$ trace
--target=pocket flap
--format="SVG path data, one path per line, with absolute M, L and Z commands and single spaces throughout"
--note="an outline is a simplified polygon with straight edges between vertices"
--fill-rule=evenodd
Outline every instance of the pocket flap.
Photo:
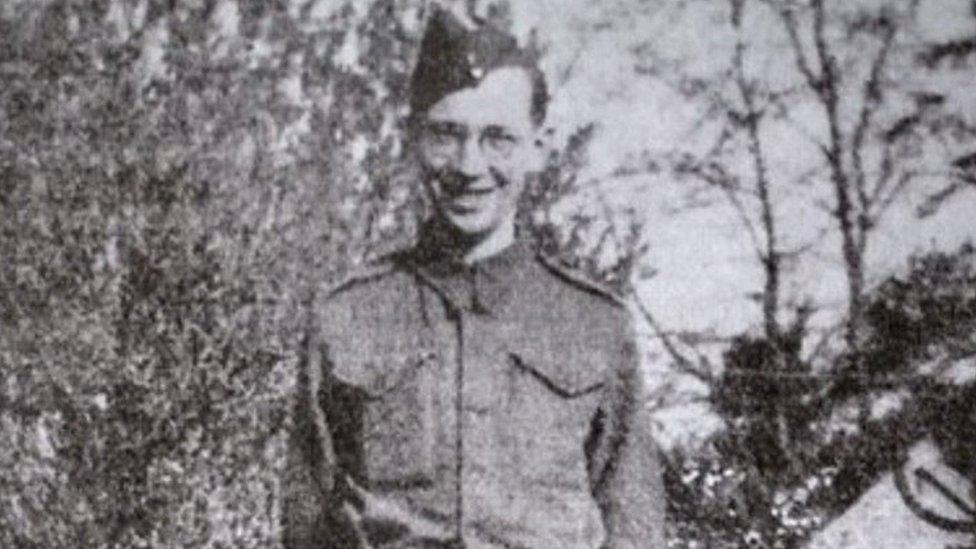
M 513 366 L 533 376 L 555 393 L 565 398 L 571 398 L 591 392 L 604 385 L 611 358 L 607 352 L 607 346 L 598 342 L 592 342 L 588 345 L 586 341 L 563 341 L 541 338 L 534 341 L 525 341 L 510 350 L 510 355 Z
M 374 345 L 357 350 L 346 348 L 341 344 L 330 346 L 328 351 L 331 365 L 331 377 L 335 380 L 363 391 L 369 397 L 378 398 L 402 385 L 414 372 L 435 359 L 434 352 L 418 349 L 377 349 Z

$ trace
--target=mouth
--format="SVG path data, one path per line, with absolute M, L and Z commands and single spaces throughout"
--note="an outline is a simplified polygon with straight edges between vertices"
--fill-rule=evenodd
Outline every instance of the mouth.
M 450 194 L 452 198 L 471 196 L 476 197 L 480 197 L 489 195 L 493 193 L 497 190 L 496 187 L 485 187 L 481 188 L 467 188 L 452 192 Z
M 456 213 L 471 213 L 485 208 L 495 192 L 495 189 L 479 189 L 475 190 L 468 190 L 452 193 L 445 197 L 447 199 L 445 203 L 448 209 Z
M 459 213 L 469 213 L 484 208 L 498 191 L 500 187 L 493 185 L 480 184 L 482 185 L 469 185 L 447 186 L 443 190 L 443 201 L 445 206 L 450 210 Z
M 471 177 L 453 170 L 441 170 L 431 174 L 435 193 L 442 209 L 456 215 L 467 215 L 494 208 L 508 184 L 506 179 L 499 173 L 493 170 L 483 176 Z

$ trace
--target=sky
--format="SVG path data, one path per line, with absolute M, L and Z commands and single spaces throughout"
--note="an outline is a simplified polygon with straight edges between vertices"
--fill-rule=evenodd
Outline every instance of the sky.
M 724 336 L 758 328 L 761 310 L 753 295 L 763 287 L 754 249 L 738 213 L 716 193 L 690 196 L 691 183 L 660 173 L 616 177 L 609 174 L 633 157 L 680 151 L 701 154 L 714 143 L 720 127 L 706 116 L 702 101 L 689 100 L 676 91 L 673 67 L 698 78 L 715 78 L 728 68 L 735 35 L 726 21 L 725 2 L 611 2 L 597 6 L 582 0 L 551 2 L 515 2 L 515 12 L 524 29 L 534 27 L 550 46 L 547 73 L 557 76 L 550 121 L 559 137 L 592 120 L 598 124 L 585 175 L 593 180 L 599 195 L 621 212 L 634 207 L 643 218 L 651 250 L 647 260 L 658 274 L 639 285 L 639 294 L 667 330 L 708 330 Z M 787 274 L 783 298 L 789 302 L 812 302 L 818 310 L 811 322 L 824 329 L 840 321 L 846 294 L 839 239 L 828 212 L 834 200 L 826 174 L 819 173 L 806 185 L 795 183 L 823 160 L 817 142 L 827 126 L 820 106 L 799 102 L 790 106 L 790 119 L 769 121 L 761 135 L 769 163 L 776 214 L 784 248 L 806 250 Z M 976 235 L 971 216 L 976 210 L 976 189 L 962 192 L 931 217 L 920 219 L 915 211 L 925 197 L 943 187 L 948 181 L 943 173 L 917 180 L 887 211 L 870 241 L 867 253 L 869 284 L 905 268 L 908 255 L 936 249 L 952 250 Z M 745 13 L 746 72 L 784 90 L 802 85 L 788 41 L 778 18 L 767 11 L 752 9 Z M 940 71 L 934 75 L 892 70 L 904 93 L 891 99 L 892 108 L 878 115 L 885 123 L 911 112 L 910 91 L 936 89 L 946 95 L 946 104 L 959 112 L 976 114 L 976 70 Z M 970 37 L 976 34 L 976 19 L 967 0 L 922 1 L 917 25 L 902 37 L 905 43 Z M 867 40 L 837 50 L 862 72 L 874 43 Z M 749 157 L 740 155 L 730 166 L 750 178 Z M 844 4 L 855 13 L 879 3 L 873 0 Z M 649 74 L 636 75 L 637 50 L 646 53 L 639 59 L 652 69 Z M 859 97 L 862 80 L 852 79 L 846 98 Z M 925 151 L 920 162 L 943 162 L 938 151 Z M 848 116 L 861 107 L 858 101 L 848 100 Z M 689 209 L 688 204 L 705 198 L 707 206 Z M 907 62 L 898 51 L 892 64 Z M 568 213 L 580 204 L 562 207 Z M 592 192 L 579 200 L 593 201 Z

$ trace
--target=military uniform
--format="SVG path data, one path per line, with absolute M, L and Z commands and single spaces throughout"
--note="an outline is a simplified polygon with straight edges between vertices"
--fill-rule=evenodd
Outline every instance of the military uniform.
M 522 241 L 475 265 L 465 265 L 438 243 L 427 241 L 410 252 L 394 255 L 371 272 L 324 294 L 316 303 L 308 373 L 290 454 L 292 467 L 305 473 L 292 477 L 284 512 L 286 546 L 309 548 L 353 547 L 586 548 L 663 547 L 664 496 L 657 449 L 652 439 L 626 310 L 606 294 L 578 282 L 541 260 Z

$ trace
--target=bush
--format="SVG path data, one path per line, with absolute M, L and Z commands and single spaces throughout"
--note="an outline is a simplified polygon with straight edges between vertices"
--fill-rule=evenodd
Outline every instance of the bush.
M 42 3 L 14 2 L 0 7 L 0 129 L 0 257 L 0 312 L 4 327 L 0 343 L 0 436 L 11 443 L 0 450 L 0 481 L 6 500 L 0 512 L 0 547 L 269 547 L 278 543 L 278 484 L 283 464 L 283 440 L 310 295 L 401 230 L 411 207 L 393 188 L 396 133 L 387 125 L 396 113 L 409 40 L 391 37 L 411 15 L 389 2 L 375 2 L 370 10 L 340 9 L 316 24 L 286 3 L 188 2 L 102 3 L 56 0 Z M 333 60 L 347 39 L 365 43 L 357 70 L 346 70 Z M 359 135 L 366 142 L 353 145 L 347 135 Z
M 830 393 L 830 376 L 776 376 L 811 373 L 797 358 L 798 347 L 783 344 L 778 349 L 762 338 L 738 337 L 725 354 L 725 374 L 713 388 L 714 405 L 731 427 L 716 437 L 701 452 L 673 457 L 668 476 L 673 524 L 671 540 L 672 547 L 795 547 L 849 506 L 885 472 L 896 466 L 910 444 L 931 433 L 950 451 L 970 443 L 972 435 L 971 407 L 973 383 L 958 389 L 922 370 L 941 360 L 951 361 L 976 354 L 976 270 L 976 252 L 969 244 L 952 253 L 935 252 L 911 258 L 907 274 L 891 277 L 877 287 L 868 300 L 866 353 L 870 373 L 876 377 L 847 384 L 841 393 Z M 901 394 L 893 411 L 874 417 L 859 419 L 854 395 L 866 395 L 871 402 Z M 853 413 L 854 428 L 838 420 L 849 408 Z M 836 371 L 842 377 L 846 359 L 839 357 Z M 834 398 L 820 400 L 814 396 L 826 393 Z M 965 471 L 967 463 L 956 464 Z

